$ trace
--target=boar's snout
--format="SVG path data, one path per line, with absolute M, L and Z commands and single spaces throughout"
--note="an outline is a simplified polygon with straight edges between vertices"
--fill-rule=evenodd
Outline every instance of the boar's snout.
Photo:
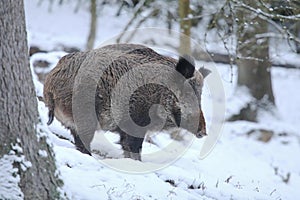
M 202 110 L 201 111 L 199 119 L 199 124 L 197 132 L 195 135 L 197 138 L 201 138 L 205 136 L 207 136 L 206 128 L 206 124 L 204 116 Z
M 196 137 L 199 138 L 203 138 L 201 137 L 207 136 L 207 135 L 206 131 L 201 131 L 203 130 L 199 131 L 196 133 Z

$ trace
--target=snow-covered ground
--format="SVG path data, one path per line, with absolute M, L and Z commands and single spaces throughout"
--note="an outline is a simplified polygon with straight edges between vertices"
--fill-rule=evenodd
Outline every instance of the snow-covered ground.
M 85 199 L 89 200 L 98 199 L 239 199 L 297 199 L 300 195 L 300 99 L 299 89 L 300 83 L 300 70 L 292 69 L 272 68 L 272 78 L 277 108 L 273 113 L 261 113 L 259 123 L 254 123 L 241 121 L 224 123 L 220 137 L 210 154 L 203 159 L 200 158 L 200 151 L 206 139 L 195 139 L 189 135 L 185 136 L 183 142 L 173 141 L 167 133 L 161 133 L 151 137 L 153 143 L 145 142 L 143 146 L 142 162 L 122 158 L 120 147 L 111 145 L 111 141 L 117 141 L 117 136 L 112 133 L 98 133 L 94 141 L 95 148 L 100 146 L 106 158 L 88 156 L 75 150 L 70 133 L 63 128 L 57 120 L 49 127 L 42 127 L 48 134 L 56 155 L 58 170 L 64 182 L 63 190 L 68 198 L 78 200 Z M 29 44 L 38 46 L 46 50 L 60 50 L 60 45 L 84 48 L 88 33 L 89 21 L 88 8 L 74 12 L 76 5 L 71 0 L 60 6 L 55 3 L 49 13 L 49 1 L 42 1 L 40 6 L 34 1 L 25 0 Z M 216 64 L 216 69 L 222 83 L 219 88 L 224 88 L 226 113 L 220 113 L 227 115 L 236 112 L 237 108 L 249 99 L 245 91 L 235 92 L 236 71 L 233 67 L 233 84 L 231 80 L 231 70 L 228 65 Z M 98 22 L 97 44 L 107 41 L 123 29 L 130 16 L 123 14 L 120 18 L 115 18 L 116 8 L 105 7 L 101 11 Z M 208 123 L 208 130 L 212 130 L 214 119 L 214 100 L 218 99 L 210 84 L 212 78 L 208 77 L 204 92 L 203 106 Z M 52 68 L 64 52 L 37 53 L 31 57 L 31 66 L 35 60 L 43 59 L 48 61 Z M 176 159 L 169 159 L 176 149 L 164 147 L 170 143 L 174 144 L 178 149 L 182 148 L 183 155 Z M 47 108 L 39 101 L 39 112 L 44 125 L 47 121 Z M 210 63 L 197 62 L 198 67 L 204 66 L 214 70 L 214 64 Z M 42 95 L 42 85 L 34 77 L 38 95 Z M 272 136 L 267 142 L 262 141 L 262 137 Z M 70 140 L 61 139 L 51 132 L 53 132 Z M 299 62 L 300 57 L 293 57 L 294 61 Z M 260 131 L 250 132 L 255 129 Z M 103 139 L 104 136 L 110 140 Z

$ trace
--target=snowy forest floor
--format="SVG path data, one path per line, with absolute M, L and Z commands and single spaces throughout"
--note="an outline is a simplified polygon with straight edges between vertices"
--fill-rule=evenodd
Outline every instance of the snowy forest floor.
M 192 144 L 180 158 L 158 170 L 141 173 L 131 173 L 114 169 L 110 166 L 129 166 L 137 171 L 159 166 L 161 159 L 142 157 L 142 162 L 125 159 L 120 157 L 121 151 L 117 150 L 111 153 L 106 144 L 97 141 L 108 157 L 112 156 L 118 158 L 97 158 L 88 156 L 77 151 L 71 141 L 71 135 L 56 120 L 49 128 L 45 125 L 41 127 L 48 135 L 54 149 L 59 173 L 64 182 L 63 191 L 70 199 L 152 199 L 236 199 L 295 199 L 300 196 L 300 106 L 300 94 L 298 93 L 300 84 L 300 70 L 294 69 L 272 68 L 272 80 L 277 110 L 272 113 L 260 113 L 258 123 L 240 121 L 224 123 L 220 137 L 211 153 L 203 159 L 199 158 L 200 148 L 203 143 L 203 139 L 194 139 Z M 34 54 L 31 58 L 31 67 L 37 60 L 45 60 L 50 63 L 48 70 L 54 67 L 58 59 L 66 53 L 58 50 L 60 45 L 83 48 L 87 37 L 89 20 L 88 11 L 82 8 L 75 14 L 71 5 L 53 6 L 50 13 L 48 3 L 44 2 L 39 6 L 33 1 L 25 1 L 25 5 L 29 44 L 37 46 L 52 52 Z M 226 104 L 226 116 L 235 112 L 247 99 L 247 93 L 243 91 L 235 92 L 236 69 L 233 68 L 233 81 L 230 81 L 231 67 L 225 64 L 215 64 L 222 81 L 225 93 Z M 111 10 L 107 8 L 99 18 L 97 43 L 100 43 L 120 31 L 124 26 L 123 21 L 108 14 Z M 146 142 L 143 147 L 143 153 L 157 150 L 172 140 L 167 133 L 160 133 L 153 138 L 155 144 Z M 47 109 L 42 102 L 39 102 L 39 112 L 44 125 L 47 121 Z M 42 94 L 43 87 L 35 75 L 34 80 L 38 95 Z M 211 96 L 210 91 L 204 90 L 203 105 L 209 104 Z M 102 133 L 98 135 L 105 135 L 112 140 L 117 140 L 115 135 L 111 133 Z M 197 66 L 209 66 L 213 64 L 198 61 Z M 204 109 L 208 119 L 211 123 L 210 109 Z M 300 57 L 291 56 L 297 64 Z M 70 140 L 58 138 L 58 134 Z

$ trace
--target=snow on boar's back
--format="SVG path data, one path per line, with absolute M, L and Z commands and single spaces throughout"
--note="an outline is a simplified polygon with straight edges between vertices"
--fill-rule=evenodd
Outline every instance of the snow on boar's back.
M 165 130 L 176 127 L 181 127 L 191 132 L 197 137 L 206 136 L 206 126 L 201 107 L 201 96 L 204 78 L 211 72 L 203 67 L 196 71 L 194 60 L 189 56 L 185 55 L 177 60 L 170 57 L 164 56 L 145 46 L 133 44 L 115 44 L 89 51 L 69 54 L 60 59 L 57 66 L 47 75 L 44 87 L 44 98 L 46 105 L 49 109 L 49 126 L 52 122 L 55 116 L 65 127 L 69 129 L 74 137 L 76 148 L 82 152 L 90 155 L 90 144 L 97 129 L 113 131 L 120 134 L 120 143 L 124 151 L 124 157 L 140 160 L 142 145 L 146 132 L 150 130 Z

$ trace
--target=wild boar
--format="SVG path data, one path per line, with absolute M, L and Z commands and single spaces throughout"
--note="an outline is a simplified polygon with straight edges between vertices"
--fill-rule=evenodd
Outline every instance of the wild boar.
M 47 75 L 44 86 L 44 101 L 49 110 L 49 117 L 48 126 L 52 123 L 54 116 L 67 128 L 72 132 L 77 149 L 84 153 L 91 155 L 90 144 L 96 129 L 117 132 L 120 136 L 120 143 L 124 152 L 124 156 L 132 159 L 141 160 L 142 145 L 146 132 L 150 130 L 164 130 L 176 127 L 181 127 L 193 133 L 197 138 L 207 135 L 205 120 L 201 107 L 201 97 L 204 78 L 211 72 L 203 67 L 196 71 L 193 57 L 185 55 L 177 60 L 170 57 L 164 56 L 145 46 L 134 44 L 115 44 L 88 51 L 69 54 L 61 58 L 56 67 Z

